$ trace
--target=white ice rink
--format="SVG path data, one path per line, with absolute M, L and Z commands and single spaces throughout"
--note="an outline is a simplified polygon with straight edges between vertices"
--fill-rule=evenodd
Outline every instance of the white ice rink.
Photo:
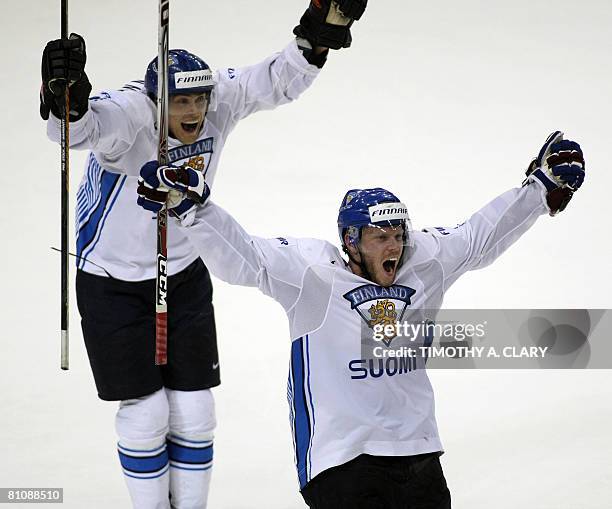
M 354 47 L 333 53 L 316 83 L 294 104 L 247 118 L 230 137 L 215 181 L 214 200 L 233 213 L 249 232 L 264 236 L 295 235 L 336 239 L 335 220 L 339 201 L 349 187 L 384 186 L 399 194 L 408 207 L 416 227 L 456 224 L 499 193 L 522 182 L 524 169 L 550 132 L 559 128 L 582 144 L 587 162 L 587 181 L 564 213 L 555 218 L 544 217 L 492 267 L 464 276 L 447 295 L 446 308 L 611 308 L 610 159 L 612 4 L 607 0 L 475 0 L 453 1 L 371 0 L 363 19 L 353 27 Z M 74 294 L 71 300 L 71 370 L 59 370 L 59 255 L 49 249 L 59 244 L 59 148 L 48 141 L 37 110 L 41 52 L 46 42 L 59 36 L 59 0 L 24 0 L 4 6 L 0 19 L 2 90 L 0 265 L 2 286 L 0 318 L 0 487 L 63 487 L 66 509 L 130 508 L 115 449 L 114 416 L 116 404 L 98 401 L 82 341 Z M 431 371 L 437 398 L 437 418 L 446 453 L 442 459 L 456 509 L 604 509 L 612 507 L 612 371 L 516 371 Z M 215 296 L 223 385 L 215 391 L 218 413 L 213 482 L 209 506 L 213 509 L 294 509 L 305 507 L 297 490 L 285 396 L 289 348 L 288 329 L 281 307 L 254 290 L 232 287 L 216 281 Z M 222 1 L 171 0 L 170 47 L 184 47 L 206 59 L 214 67 L 247 65 L 285 46 L 308 0 Z M 88 55 L 87 71 L 95 92 L 143 77 L 147 62 L 157 53 L 156 0 L 71 0 L 70 29 L 86 37 Z M 71 201 L 82 174 L 84 154 L 71 152 Z

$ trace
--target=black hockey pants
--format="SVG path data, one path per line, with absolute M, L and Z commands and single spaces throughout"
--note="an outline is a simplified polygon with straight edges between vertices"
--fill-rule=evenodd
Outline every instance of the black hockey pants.
M 450 495 L 439 459 L 439 452 L 414 456 L 400 457 L 361 455 L 345 464 L 325 470 L 309 482 L 302 491 L 302 496 L 311 509 L 451 509 Z

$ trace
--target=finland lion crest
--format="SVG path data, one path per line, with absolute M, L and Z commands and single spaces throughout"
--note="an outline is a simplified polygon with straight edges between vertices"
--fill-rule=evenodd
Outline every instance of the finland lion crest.
M 412 296 L 416 293 L 416 290 L 406 286 L 400 285 L 393 285 L 389 287 L 383 287 L 376 285 L 370 284 L 361 286 L 350 291 L 342 296 L 351 303 L 351 308 L 357 311 L 369 329 L 373 329 L 378 325 L 382 326 L 391 325 L 401 321 Z M 394 334 L 381 339 L 388 348 L 395 335 Z

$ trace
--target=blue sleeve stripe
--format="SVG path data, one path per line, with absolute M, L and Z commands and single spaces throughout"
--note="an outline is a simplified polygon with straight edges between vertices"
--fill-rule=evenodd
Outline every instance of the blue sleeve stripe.
M 182 463 L 195 464 L 202 464 L 210 462 L 213 458 L 213 446 L 211 445 L 201 448 L 195 448 L 183 446 L 168 440 L 168 452 L 170 460 Z
M 134 473 L 141 474 L 158 472 L 168 464 L 168 455 L 167 451 L 163 451 L 155 456 L 143 457 L 130 456 L 119 451 L 119 456 L 122 467 L 126 470 Z
M 87 201 L 87 197 L 85 193 L 79 191 L 77 194 L 77 209 L 81 209 L 81 208 Z
M 100 181 L 103 171 L 100 165 L 96 159 L 93 153 L 89 154 L 88 165 L 85 174 L 77 192 L 78 200 L 76 210 L 76 220 L 77 230 L 81 228 L 95 209 L 101 198 L 101 190 Z
M 308 481 L 307 464 L 307 456 L 310 442 L 311 432 L 311 426 L 304 383 L 305 377 L 303 348 L 304 338 L 300 338 L 292 342 L 291 357 L 291 368 L 294 393 L 294 411 L 295 409 L 294 422 L 295 445 L 296 461 L 300 488 L 304 487 Z
M 119 183 L 118 187 L 110 204 L 106 209 L 99 227 L 97 227 L 94 237 L 88 243 L 84 245 L 81 251 L 82 255 L 77 250 L 77 254 L 82 257 L 78 259 L 81 264 L 80 268 L 83 268 L 88 256 L 89 256 L 99 241 L 107 218 L 113 207 L 126 181 L 127 177 L 125 175 L 116 177 L 119 179 L 114 182 L 113 189 L 117 187 L 116 183 Z M 93 240 L 93 243 L 90 248 L 89 246 Z M 111 195 L 113 194 L 111 189 Z
M 95 209 L 91 214 L 88 219 L 79 229 L 77 233 L 77 256 L 81 256 L 84 251 L 93 241 L 98 230 L 98 227 L 102 219 L 107 205 L 120 178 L 118 174 L 103 171 L 103 175 L 101 181 L 101 198 L 97 204 Z

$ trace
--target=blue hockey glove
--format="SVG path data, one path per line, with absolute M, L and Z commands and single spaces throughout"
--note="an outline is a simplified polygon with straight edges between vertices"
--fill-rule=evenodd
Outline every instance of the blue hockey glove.
M 555 131 L 547 139 L 536 158 L 532 161 L 526 173 L 527 177 L 524 184 L 537 180 L 545 187 L 547 204 L 551 215 L 563 211 L 571 199 L 575 191 L 582 185 L 585 175 L 585 163 L 583 153 L 579 144 L 573 141 L 563 139 L 563 132 Z
M 139 197 L 137 203 L 145 209 L 157 213 L 165 203 L 170 213 L 179 219 L 183 225 L 188 226 L 192 223 L 197 206 L 202 205 L 211 193 L 205 181 L 202 173 L 188 166 L 177 167 L 173 166 L 159 166 L 158 161 L 149 161 L 141 168 L 139 181 L 138 192 Z

